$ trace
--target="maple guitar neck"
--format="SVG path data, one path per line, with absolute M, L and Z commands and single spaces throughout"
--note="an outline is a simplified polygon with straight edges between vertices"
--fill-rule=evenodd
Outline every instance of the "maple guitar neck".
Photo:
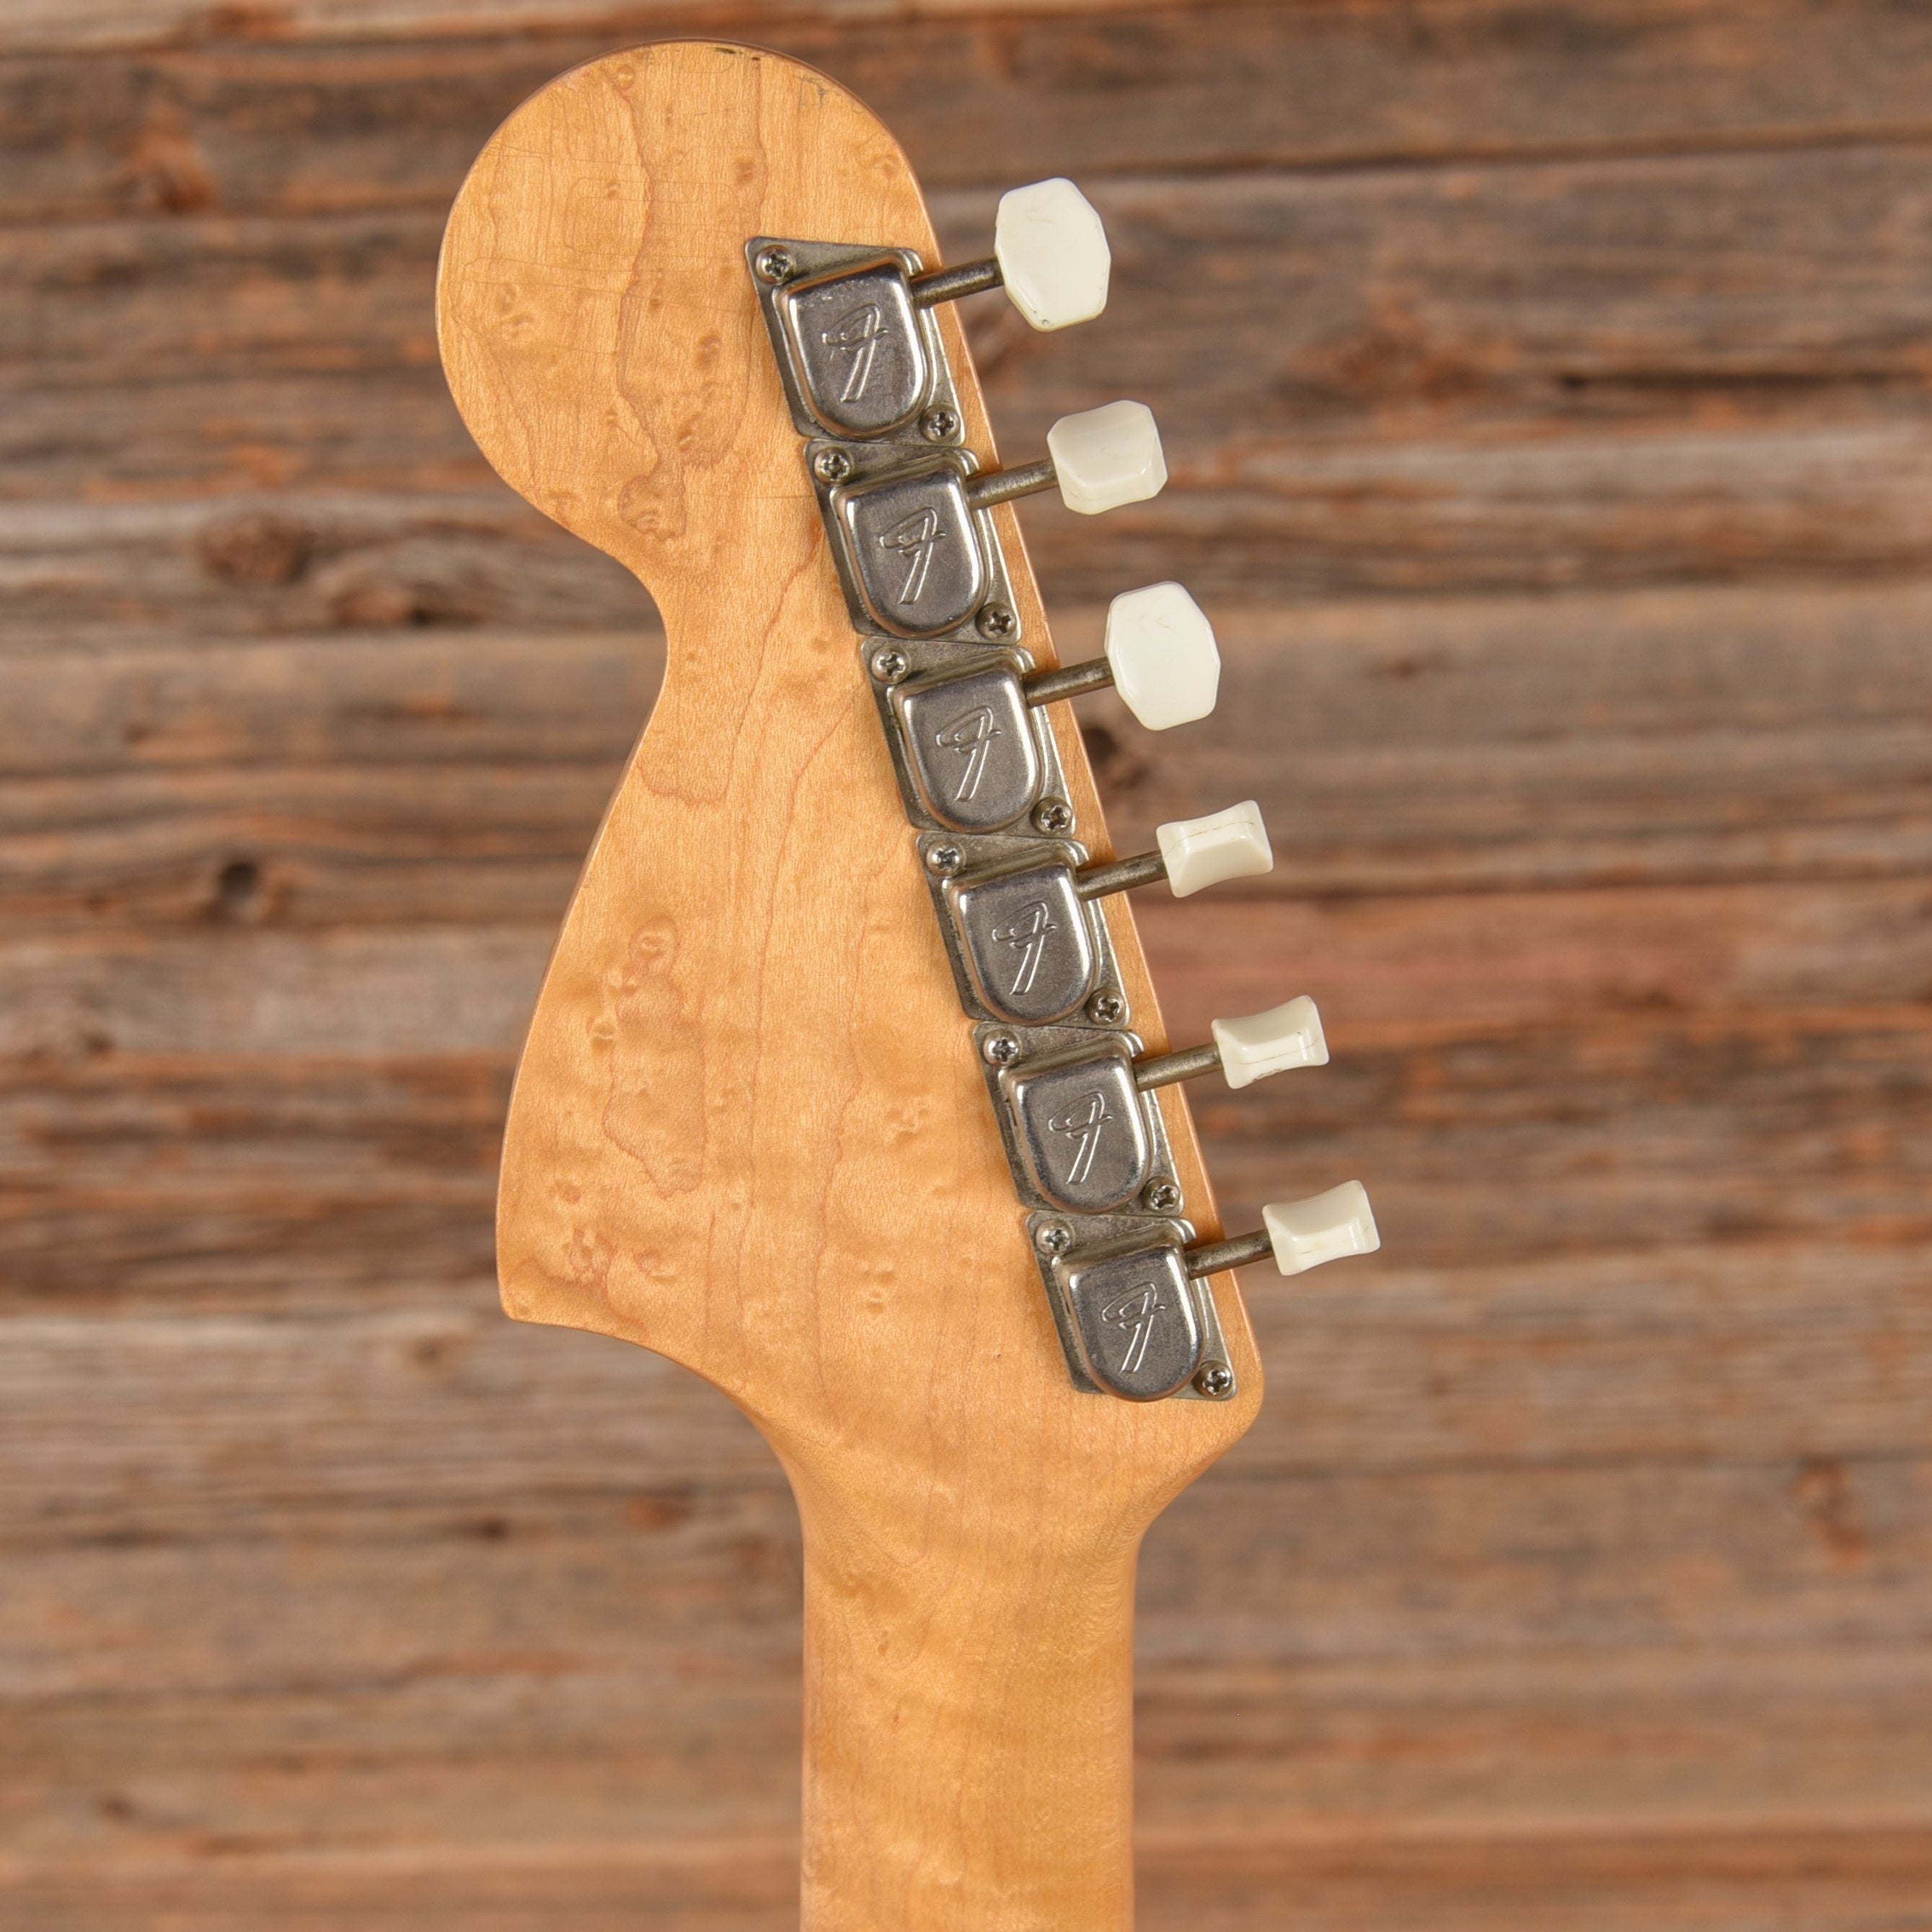
M 941 594 L 944 503 L 901 518 L 878 538 L 905 571 L 872 590 L 841 568 L 820 488 L 873 459 L 810 456 L 761 292 L 795 265 L 760 252 L 759 237 L 896 255 L 886 280 L 938 260 L 926 211 L 904 154 L 870 112 L 822 74 L 756 49 L 687 40 L 596 61 L 538 92 L 489 142 L 452 214 L 439 280 L 441 346 L 458 404 L 489 460 L 536 507 L 633 569 L 658 602 L 668 640 L 664 689 L 585 866 L 534 1015 L 506 1131 L 497 1237 L 508 1312 L 640 1342 L 706 1376 L 749 1414 L 785 1466 L 800 1507 L 806 1558 L 802 1916 L 813 1932 L 1118 1932 L 1132 1921 L 1131 1648 L 1135 1559 L 1154 1516 L 1247 1428 L 1261 1398 L 1261 1371 L 1226 1249 L 1180 1091 L 1139 1092 L 1200 1058 L 1171 1055 L 1130 914 L 1112 891 L 1148 874 L 1115 863 L 1080 737 L 1060 695 L 1082 677 L 1012 694 L 1058 664 L 1010 498 L 1052 470 L 1001 472 L 958 318 L 939 301 L 920 308 L 949 389 L 924 426 L 950 451 L 930 472 L 986 542 L 978 633 L 1020 644 L 988 672 L 1019 710 L 940 735 L 950 754 L 1019 733 L 1060 789 L 1032 818 L 1061 843 L 994 937 L 1080 935 L 1099 990 L 1074 1014 L 1076 1054 L 1110 1054 L 1081 1120 L 1132 1115 L 1144 1168 L 1129 1178 L 1130 1292 L 1088 1304 L 1075 1234 L 1120 1218 L 1036 1211 L 1094 1180 L 1086 1154 L 1028 1208 L 996 1110 L 1003 1066 L 1052 1029 L 974 1025 L 963 839 L 919 830 L 913 775 L 888 747 L 898 680 L 926 645 L 894 646 L 855 598 Z M 1258 831 L 1220 815 L 1200 850 L 1174 842 L 1168 873 L 1216 864 Z M 876 318 L 850 318 L 801 340 L 874 358 Z M 1036 997 L 1034 960 L 988 998 Z M 986 285 L 974 269 L 920 299 Z

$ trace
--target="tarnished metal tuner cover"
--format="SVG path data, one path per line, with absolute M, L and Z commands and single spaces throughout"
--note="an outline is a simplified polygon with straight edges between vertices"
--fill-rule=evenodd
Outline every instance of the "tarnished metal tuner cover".
M 830 502 L 860 596 L 872 618 L 885 631 L 906 637 L 931 637 L 958 627 L 973 616 L 986 594 L 988 578 L 975 513 L 968 502 L 962 470 L 943 457 L 880 477 L 834 488 Z
M 1148 1103 L 1137 1090 L 1125 1045 L 1111 1042 L 1104 1051 L 1044 1064 L 1022 1062 L 999 1075 L 999 1091 L 1014 1120 L 1015 1138 L 1035 1187 L 1043 1198 L 1073 1212 L 1101 1212 L 1120 1206 L 1139 1193 L 1152 1172 L 1153 1148 L 1144 1111 Z
M 1061 1018 L 1085 1001 L 1095 978 L 1096 953 L 1088 906 L 1078 897 L 1070 866 L 1053 862 L 947 882 L 946 896 L 975 990 L 989 1013 L 1020 1024 L 1040 1024 Z
M 1186 1388 L 1202 1364 L 1204 1339 L 1196 1295 L 1178 1248 L 1162 1244 L 1057 1264 L 1054 1269 L 1073 1319 L 1089 1372 L 1100 1386 L 1127 1400 L 1152 1402 Z
M 883 257 L 874 262 L 791 284 L 778 294 L 780 313 L 812 414 L 834 435 L 869 438 L 898 428 L 917 416 L 932 386 L 932 368 L 904 268 L 896 259 Z
M 1017 672 L 1004 663 L 958 676 L 914 681 L 894 688 L 890 697 L 916 786 L 927 810 L 940 823 L 965 832 L 992 832 L 1011 824 L 1031 810 L 1040 790 L 1042 768 L 1034 718 L 1027 705 Z

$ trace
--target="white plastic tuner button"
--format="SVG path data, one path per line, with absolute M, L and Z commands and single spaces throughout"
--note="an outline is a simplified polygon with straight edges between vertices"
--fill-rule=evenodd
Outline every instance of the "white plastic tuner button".
M 1359 1181 L 1351 1180 L 1319 1195 L 1294 1202 L 1269 1204 L 1263 1208 L 1263 1220 L 1279 1270 L 1284 1275 L 1296 1274 L 1340 1257 L 1375 1252 L 1381 1241 L 1366 1191 Z
M 1326 1065 L 1330 1057 L 1317 1008 L 1312 999 L 1303 995 L 1265 1012 L 1230 1020 L 1214 1019 L 1210 1032 L 1228 1087 L 1238 1089 L 1277 1072 L 1298 1067 Z
M 1273 853 L 1257 803 L 1249 801 L 1199 818 L 1165 824 L 1157 827 L 1156 838 L 1170 887 L 1176 898 L 1184 898 L 1210 886 L 1236 878 L 1264 874 L 1273 868 Z
M 1212 712 L 1216 700 L 1220 664 L 1214 634 L 1208 620 L 1186 590 L 1178 583 L 1165 582 L 1124 593 L 1113 599 L 1106 622 L 1104 651 L 1115 688 L 1142 726 L 1160 730 L 1205 718 Z
M 1053 331 L 1090 320 L 1102 313 L 1107 298 L 1112 258 L 1100 216 L 1071 181 L 1057 177 L 1011 190 L 1001 197 L 995 219 L 994 251 L 1006 292 L 1024 317 L 1036 330 Z
M 1059 419 L 1048 432 L 1048 449 L 1064 501 L 1076 512 L 1092 514 L 1156 496 L 1166 483 L 1167 475 L 1157 428 L 1150 410 L 1139 402 L 1121 400 Z

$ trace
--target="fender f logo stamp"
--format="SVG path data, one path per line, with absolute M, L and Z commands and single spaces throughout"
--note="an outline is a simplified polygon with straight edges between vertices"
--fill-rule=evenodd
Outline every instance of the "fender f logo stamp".
M 994 929 L 990 935 L 994 942 L 1013 948 L 1018 956 L 1018 968 L 1009 991 L 1011 996 L 1022 996 L 1030 991 L 1043 953 L 1047 935 L 1059 929 L 1051 917 L 1048 904 L 1044 899 L 1034 901 L 1024 906 L 1008 924 Z
M 895 553 L 906 566 L 906 576 L 897 600 L 901 604 L 916 603 L 924 588 L 934 549 L 944 535 L 937 511 L 922 506 L 898 520 L 878 537 L 879 546 Z
M 876 303 L 866 303 L 846 314 L 832 330 L 822 333 L 820 341 L 838 357 L 845 358 L 845 378 L 839 400 L 842 404 L 854 402 L 862 396 L 871 375 L 879 342 L 886 332 L 881 311 Z
M 965 763 L 954 798 L 955 803 L 969 802 L 976 797 L 994 740 L 1002 735 L 990 706 L 976 706 L 949 723 L 934 735 L 938 746 L 958 752 Z
M 1096 1087 L 1078 1098 L 1064 1113 L 1048 1118 L 1047 1130 L 1076 1142 L 1075 1151 L 1065 1177 L 1068 1184 L 1076 1186 L 1088 1180 L 1103 1130 L 1116 1117 L 1108 1109 L 1105 1091 Z
M 1100 1311 L 1102 1321 L 1128 1338 L 1126 1352 L 1120 1364 L 1120 1372 L 1130 1376 L 1138 1371 L 1144 1359 L 1156 1316 L 1169 1306 L 1156 1280 L 1139 1283 L 1108 1298 Z

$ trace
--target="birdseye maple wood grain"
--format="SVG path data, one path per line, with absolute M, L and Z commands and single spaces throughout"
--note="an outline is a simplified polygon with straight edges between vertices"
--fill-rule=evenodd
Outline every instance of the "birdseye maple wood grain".
M 1235 1401 L 1131 1406 L 1076 1392 L 1054 1335 L 742 255 L 756 233 L 937 249 L 916 182 L 891 135 L 852 97 L 799 62 L 736 45 L 661 43 L 580 68 L 536 94 L 484 148 L 452 214 L 439 281 L 442 351 L 457 403 L 490 462 L 530 502 L 633 570 L 658 603 L 668 639 L 664 690 L 590 855 L 533 1018 L 507 1126 L 497 1225 L 500 1280 L 512 1314 L 639 1342 L 707 1376 L 752 1415 L 789 1473 L 803 1520 L 806 1562 L 805 1921 L 808 1928 L 1083 1932 L 1131 1920 L 1131 1627 L 1136 1552 L 1154 1514 L 1247 1427 L 1262 1394 L 1258 1359 L 1231 1277 L 1213 1283 L 1241 1388 Z M 1117 902 L 1108 912 L 1138 1029 L 1156 1052 L 1167 1044 L 1130 915 Z M 1182 1100 L 1163 1095 L 1191 1215 L 1205 1234 L 1220 1229 Z M 1078 732 L 1054 718 L 1083 837 L 1110 852 Z M 998 461 L 957 319 L 940 311 L 973 448 Z M 1029 646 L 1055 662 L 1016 523 L 999 514 Z

